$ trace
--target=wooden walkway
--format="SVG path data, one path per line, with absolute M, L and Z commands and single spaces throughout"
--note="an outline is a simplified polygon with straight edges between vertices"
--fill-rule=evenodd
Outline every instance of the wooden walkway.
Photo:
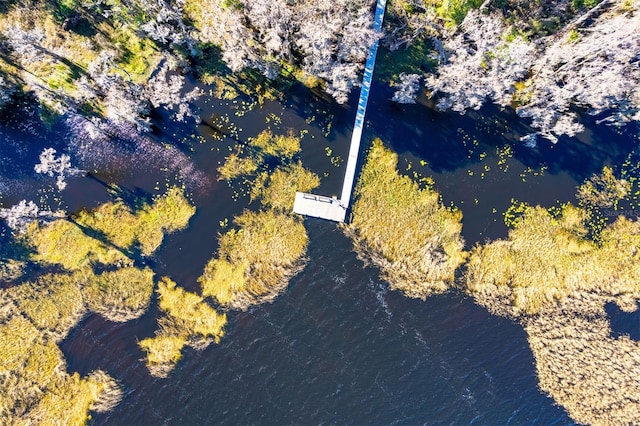
M 321 196 L 305 193 L 297 192 L 293 209 L 294 213 L 340 222 L 345 222 L 356 178 L 357 164 L 360 150 L 364 121 L 378 48 L 378 40 L 376 40 L 369 50 L 365 66 L 364 74 L 350 146 L 343 185 L 340 199 Z M 374 22 L 374 28 L 378 33 L 382 32 L 382 27 L 386 5 L 386 0 L 377 0 Z

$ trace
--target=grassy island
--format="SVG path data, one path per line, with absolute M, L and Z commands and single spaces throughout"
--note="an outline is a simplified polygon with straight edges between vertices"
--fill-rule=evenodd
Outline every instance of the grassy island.
M 147 354 L 147 365 L 152 375 L 159 377 L 166 377 L 181 358 L 182 349 L 188 345 L 200 350 L 213 342 L 218 343 L 224 334 L 223 329 L 226 323 L 226 314 L 219 314 L 204 301 L 202 297 L 185 290 L 169 279 L 165 277 L 160 280 L 158 285 L 159 305 L 165 315 L 158 320 L 160 328 L 155 337 L 142 340 L 139 345 Z
M 112 321 L 127 321 L 140 316 L 149 307 L 154 285 L 154 272 L 148 267 L 135 265 L 141 263 L 160 246 L 165 234 L 184 228 L 195 211 L 179 188 L 172 188 L 149 203 L 139 201 L 134 208 L 120 201 L 103 204 L 93 211 L 84 211 L 75 216 L 44 224 L 32 223 L 22 238 L 31 251 L 25 263 L 38 263 L 40 268 L 48 272 L 0 291 L 0 424 L 48 424 L 83 425 L 89 418 L 89 411 L 103 411 L 112 408 L 121 399 L 121 392 L 116 382 L 101 370 L 82 378 L 77 373 L 67 374 L 62 353 L 56 344 L 89 312 L 95 312 Z M 219 338 L 224 316 L 214 323 L 209 312 L 200 308 L 189 311 L 186 307 L 193 305 L 193 300 L 186 298 L 189 302 L 173 309 L 184 314 L 200 315 L 208 323 L 192 328 L 204 338 Z M 184 318 L 180 324 L 189 324 Z
M 620 217 L 601 231 L 597 243 L 590 239 L 585 221 L 587 212 L 567 204 L 560 209 L 547 210 L 540 207 L 522 206 L 507 239 L 491 242 L 473 249 L 468 266 L 467 285 L 469 293 L 491 312 L 518 319 L 524 326 L 534 355 L 541 388 L 567 409 L 572 418 L 583 424 L 632 424 L 640 411 L 640 389 L 637 385 L 637 378 L 640 374 L 640 344 L 626 336 L 613 338 L 604 305 L 613 302 L 629 312 L 638 308 L 636 302 L 640 297 L 640 222 Z
M 299 271 L 304 263 L 303 258 L 307 244 L 307 235 L 302 221 L 288 214 L 268 210 L 255 213 L 248 210 L 233 220 L 237 228 L 227 232 L 220 237 L 220 245 L 217 256 L 206 265 L 203 275 L 199 278 L 204 296 L 214 297 L 219 304 L 233 308 L 245 310 L 252 305 L 273 300 L 286 286 L 290 277 Z
M 397 172 L 397 155 L 384 147 L 378 138 L 369 152 L 356 188 L 351 221 L 345 228 L 347 235 L 351 237 L 359 256 L 380 268 L 383 278 L 390 283 L 391 288 L 400 290 L 408 296 L 423 299 L 431 294 L 444 292 L 453 285 L 455 270 L 466 260 L 461 235 L 461 212 L 443 207 L 438 193 L 430 188 L 422 188 L 410 178 Z
M 4 424 L 50 424 L 83 425 L 88 419 L 88 410 L 101 411 L 108 410 L 118 403 L 121 397 L 121 392 L 116 382 L 103 371 L 95 371 L 83 379 L 76 373 L 70 375 L 66 373 L 63 354 L 53 340 L 38 330 L 30 320 L 21 315 L 15 306 L 0 294 L 0 299 L 3 305 L 3 321 L 0 325 L 0 400 L 0 422 Z
M 287 285 L 291 277 L 301 270 L 305 262 L 304 255 L 306 251 L 308 237 L 301 219 L 291 213 L 296 191 L 311 191 L 319 185 L 320 181 L 317 175 L 307 170 L 295 158 L 300 149 L 300 139 L 292 135 L 275 135 L 267 129 L 254 138 L 250 138 L 246 146 L 239 146 L 237 152 L 229 156 L 219 170 L 221 179 L 228 180 L 243 176 L 250 187 L 249 192 L 252 201 L 260 201 L 262 209 L 257 212 L 247 210 L 233 220 L 235 227 L 220 236 L 217 256 L 209 261 L 199 279 L 204 297 L 212 297 L 221 305 L 229 308 L 245 310 L 252 305 L 272 301 Z

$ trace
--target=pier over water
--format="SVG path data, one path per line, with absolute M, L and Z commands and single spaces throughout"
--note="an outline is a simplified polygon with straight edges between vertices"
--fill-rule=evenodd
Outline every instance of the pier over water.
M 356 177 L 357 165 L 360 150 L 364 121 L 378 48 L 378 39 L 371 46 L 367 56 L 356 116 L 350 146 L 343 185 L 340 199 L 299 192 L 296 193 L 293 211 L 298 214 L 325 219 L 338 222 L 344 222 L 350 204 Z M 377 0 L 374 22 L 374 28 L 379 34 L 382 28 L 386 4 L 386 0 Z

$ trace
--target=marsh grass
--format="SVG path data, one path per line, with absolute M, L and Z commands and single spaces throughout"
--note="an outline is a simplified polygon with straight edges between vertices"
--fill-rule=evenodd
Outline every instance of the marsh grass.
M 64 268 L 71 271 L 76 270 L 95 264 L 127 264 L 131 263 L 130 259 L 120 250 L 86 234 L 81 227 L 66 219 L 60 219 L 48 224 L 40 224 L 33 222 L 26 231 L 26 239 L 33 245 L 35 252 L 32 256 L 33 260 L 44 263 L 60 265 Z
M 385 148 L 380 140 L 376 138 L 368 155 L 356 187 L 351 222 L 344 228 L 347 235 L 353 240 L 355 248 L 361 258 L 379 267 L 383 278 L 388 281 L 392 289 L 398 289 L 408 296 L 423 299 L 434 293 L 441 293 L 452 287 L 456 269 L 464 262 L 466 254 L 463 250 L 463 241 L 461 237 L 461 212 L 447 208 L 442 205 L 439 194 L 430 188 L 422 188 L 410 178 L 399 174 L 397 170 L 397 155 Z
M 219 314 L 204 301 L 202 297 L 194 293 L 188 292 L 164 276 L 158 283 L 159 306 L 165 315 L 158 320 L 159 329 L 155 337 L 142 340 L 139 345 L 147 354 L 147 365 L 151 374 L 158 377 L 166 377 L 172 370 L 181 358 L 182 349 L 188 345 L 198 349 L 208 346 L 211 341 L 218 343 L 224 334 L 223 329 L 227 321 L 226 314 Z
M 619 201 L 628 196 L 631 190 L 631 183 L 624 179 L 617 179 L 612 168 L 605 166 L 601 173 L 593 175 L 582 184 L 578 189 L 576 196 L 582 205 L 588 207 L 595 207 L 606 208 L 617 207 Z
M 48 274 L 39 277 L 33 282 L 29 282 L 9 288 L 7 292 L 19 310 L 45 337 L 49 337 L 55 341 L 59 341 L 66 336 L 69 332 L 87 312 L 86 306 L 80 288 L 80 276 L 76 274 Z
M 294 156 L 300 152 L 300 138 L 296 136 L 291 132 L 286 135 L 275 135 L 269 130 L 265 130 L 254 138 L 249 138 L 248 145 L 255 149 L 260 162 L 264 161 L 266 157 L 271 157 L 279 159 L 282 161 L 288 161 L 292 160 Z
M 25 417 L 28 423 L 39 424 L 51 424 L 51 423 L 80 426 L 85 425 L 90 418 L 88 411 L 97 407 L 101 407 L 94 411 L 103 411 L 104 408 L 113 406 L 122 397 L 115 381 L 102 372 L 95 372 L 86 378 L 81 378 L 77 373 L 59 378 L 47 390 L 43 397 Z
M 173 186 L 164 194 L 155 198 L 152 204 L 144 203 L 139 210 L 133 211 L 122 201 L 104 204 L 92 212 L 82 211 L 76 219 L 77 223 L 101 235 L 114 245 L 124 249 L 129 249 L 138 244 L 143 255 L 147 256 L 152 254 L 161 244 L 165 234 L 184 229 L 195 212 L 195 207 L 189 203 L 181 189 Z
M 252 175 L 257 171 L 259 166 L 255 159 L 240 156 L 240 153 L 231 153 L 225 160 L 224 164 L 218 168 L 219 175 L 218 180 L 224 180 L 229 181 L 242 176 Z
M 231 308 L 245 310 L 251 305 L 273 300 L 287 284 L 290 277 L 299 271 L 304 263 L 303 258 L 307 244 L 307 235 L 301 220 L 290 215 L 270 210 L 256 212 L 246 211 L 234 219 L 235 228 L 220 236 L 218 255 L 206 265 L 203 275 L 199 278 L 203 296 L 215 298 L 218 303 Z
M 296 191 L 305 192 L 309 192 L 318 187 L 320 183 L 319 177 L 314 173 L 304 168 L 300 162 L 289 165 L 278 167 L 272 173 L 262 172 L 257 176 L 252 186 L 250 194 L 251 200 L 259 200 L 264 207 L 271 208 L 284 212 L 292 212 Z
M 148 267 L 143 269 L 132 267 L 125 267 L 95 275 L 89 273 L 86 278 L 86 285 L 82 288 L 82 292 L 87 302 L 89 309 L 114 322 L 125 322 L 139 317 L 146 311 L 150 303 L 154 285 L 153 279 L 154 275 L 153 271 Z
M 628 305 L 628 301 L 640 297 L 640 260 L 636 249 L 640 244 L 640 223 L 621 217 L 603 229 L 597 243 L 589 238 L 586 223 L 588 216 L 585 210 L 567 204 L 560 209 L 549 211 L 540 207 L 525 207 L 521 217 L 515 222 L 507 240 L 498 240 L 482 246 L 478 245 L 472 251 L 467 270 L 467 288 L 472 295 L 491 310 L 510 316 L 532 315 L 565 299 L 575 292 L 588 292 L 607 295 L 617 300 L 623 308 Z
M 83 379 L 77 374 L 69 375 L 65 372 L 63 354 L 53 340 L 46 337 L 26 318 L 21 315 L 17 310 L 13 310 L 7 319 L 0 324 L 0 423 L 5 424 L 57 424 L 82 425 L 86 423 L 89 409 L 97 410 L 109 408 L 116 404 L 122 395 L 116 382 L 103 372 L 95 372 Z
M 149 307 L 154 285 L 154 272 L 148 267 L 135 267 L 133 262 L 145 260 L 135 256 L 135 247 L 144 255 L 150 255 L 159 247 L 165 234 L 184 228 L 195 211 L 179 188 L 171 188 L 165 194 L 155 198 L 152 203 L 141 203 L 134 211 L 122 201 L 107 203 L 90 212 L 84 211 L 69 219 L 62 219 L 43 225 L 33 223 L 26 232 L 25 241 L 33 250 L 28 256 L 46 270 L 57 272 L 41 275 L 0 292 L 0 424 L 57 424 L 84 425 L 89 418 L 89 411 L 102 411 L 110 409 L 120 400 L 122 393 L 116 382 L 103 372 L 95 372 L 84 378 L 66 373 L 63 355 L 55 342 L 63 338 L 89 309 L 110 320 L 122 322 L 139 317 Z M 188 312 L 202 318 L 192 318 L 193 326 L 185 317 L 174 323 L 184 328 L 191 324 L 202 338 L 219 338 L 221 333 L 215 334 L 215 325 L 224 326 L 224 317 L 214 324 L 209 311 L 201 306 Z M 193 305 L 193 299 L 184 296 L 189 302 L 174 309 L 181 310 Z
M 252 176 L 260 169 L 268 169 L 269 165 L 275 161 L 283 165 L 288 165 L 300 151 L 300 138 L 290 133 L 286 135 L 275 135 L 269 130 L 265 130 L 253 138 L 249 138 L 246 145 L 238 145 L 235 152 L 226 157 L 224 164 L 218 168 L 219 176 L 219 180 L 231 180 L 243 176 Z
M 154 337 L 145 339 L 139 342 L 139 346 L 147 354 L 147 366 L 151 374 L 156 377 L 167 377 L 182 357 L 182 349 L 186 346 L 187 342 L 185 338 L 172 334 L 159 334 Z
M 131 266 L 135 258 L 135 248 L 139 247 L 142 255 L 151 255 L 161 244 L 165 234 L 177 231 L 186 227 L 195 209 L 186 198 L 182 190 L 173 186 L 166 193 L 155 198 L 152 204 L 143 203 L 140 209 L 134 211 L 122 201 L 105 203 L 92 211 L 82 211 L 76 216 L 69 219 L 57 220 L 48 224 L 40 224 L 33 222 L 29 227 L 26 234 L 27 241 L 33 245 L 36 253 L 32 255 L 32 259 L 40 262 L 60 265 L 69 271 L 78 270 L 99 264 L 106 265 Z
M 551 395 L 555 401 L 564 407 L 573 420 L 581 424 L 604 425 L 634 424 L 640 412 L 640 388 L 637 383 L 640 372 L 640 343 L 626 335 L 614 337 L 604 306 L 613 299 L 609 296 L 588 292 L 579 292 L 553 306 L 548 306 L 538 314 L 523 321 L 530 346 L 536 362 L 536 369 L 541 389 Z

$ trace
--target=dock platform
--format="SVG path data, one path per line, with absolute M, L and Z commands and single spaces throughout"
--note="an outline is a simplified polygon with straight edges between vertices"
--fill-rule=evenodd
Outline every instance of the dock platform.
M 357 161 L 359 156 L 365 116 L 370 90 L 378 47 L 378 39 L 371 46 L 367 56 L 364 73 L 350 146 L 343 185 L 340 199 L 305 193 L 297 192 L 294 204 L 293 212 L 304 215 L 339 222 L 345 222 L 347 213 L 350 203 L 356 177 Z M 380 34 L 386 7 L 386 0 L 377 0 L 373 28 Z

